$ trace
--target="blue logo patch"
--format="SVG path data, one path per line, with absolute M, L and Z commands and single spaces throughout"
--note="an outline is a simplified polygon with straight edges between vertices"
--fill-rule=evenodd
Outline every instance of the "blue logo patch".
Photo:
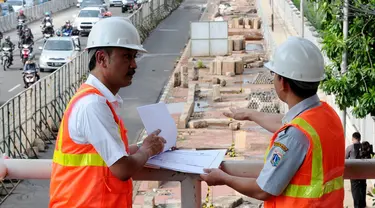
M 278 153 L 274 153 L 271 158 L 271 162 L 272 166 L 276 167 L 279 163 L 281 159 L 281 157 Z

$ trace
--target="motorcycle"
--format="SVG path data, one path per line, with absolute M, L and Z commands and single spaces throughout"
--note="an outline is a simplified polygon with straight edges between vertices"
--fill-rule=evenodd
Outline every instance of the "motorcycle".
M 4 71 L 6 71 L 6 69 L 10 67 L 10 56 L 11 48 L 5 47 L 3 49 L 3 53 L 1 57 L 1 64 L 3 67 Z
M 30 54 L 31 49 L 31 45 L 27 44 L 23 44 L 22 47 L 22 54 L 21 56 L 23 65 L 25 65 L 26 61 L 27 61 Z
M 23 77 L 25 85 L 25 88 L 27 88 L 34 84 L 35 83 L 39 80 L 37 76 L 37 73 L 39 73 L 35 70 L 27 70 L 23 72 L 24 76 Z
M 50 33 L 45 33 L 43 34 L 44 40 L 44 44 L 47 40 L 48 39 L 52 37 L 53 37 L 54 32 Z
M 20 36 L 22 35 L 23 27 L 23 25 L 25 21 L 24 19 L 20 19 L 18 20 L 17 31 L 17 35 Z

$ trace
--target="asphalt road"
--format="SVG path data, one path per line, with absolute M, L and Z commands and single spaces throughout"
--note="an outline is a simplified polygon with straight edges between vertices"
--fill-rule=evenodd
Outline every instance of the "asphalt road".
M 189 23 L 192 21 L 199 21 L 201 13 L 200 7 L 207 2 L 204 0 L 186 0 L 182 5 L 163 21 L 159 25 L 150 35 L 143 44 L 150 53 L 142 55 L 137 61 L 138 67 L 131 86 L 120 90 L 119 94 L 124 100 L 124 106 L 121 111 L 121 115 L 128 129 L 128 137 L 130 143 L 134 143 L 137 136 L 144 127 L 136 111 L 136 107 L 157 102 L 164 86 L 168 81 L 174 66 L 175 61 L 184 47 L 189 37 Z M 17 188 L 14 192 L 1 206 L 3 208 L 42 208 L 48 206 L 49 197 L 48 193 L 49 187 L 49 180 L 24 180 Z M 20 84 L 22 80 L 19 76 L 20 72 L 15 69 L 6 73 L 13 74 L 14 81 L 18 79 Z M 52 145 L 47 152 L 41 158 L 52 158 Z M 119 15 L 118 8 L 114 8 L 114 16 Z M 8 93 L 17 93 L 18 88 Z M 67 13 L 74 13 L 74 9 L 67 11 Z M 15 85 L 13 80 L 13 84 L 8 84 L 8 88 Z M 66 17 L 71 15 L 66 13 L 62 14 Z M 0 99 L 4 99 L 2 95 Z
M 0 72 L 0 105 L 1 105 L 11 98 L 19 93 L 24 90 L 24 86 L 22 78 L 22 71 L 20 70 L 23 66 L 20 57 L 19 50 L 17 46 L 13 54 L 14 58 L 13 65 L 5 72 L 1 67 Z M 74 7 L 63 11 L 53 14 L 53 22 L 55 29 L 60 28 L 64 25 L 66 20 L 70 20 L 73 24 L 74 20 L 73 15 L 78 14 L 79 9 Z M 34 41 L 33 52 L 35 55 L 37 62 L 39 62 L 39 57 L 41 52 L 38 48 L 42 46 L 44 41 L 42 35 L 39 21 L 27 25 L 31 30 L 34 36 Z M 18 37 L 15 30 L 4 34 L 4 39 L 6 36 L 10 36 L 13 43 L 17 45 L 18 39 Z M 122 14 L 120 7 L 111 7 L 110 9 L 114 16 L 127 16 L 128 13 Z M 87 37 L 80 37 L 82 50 L 86 45 Z M 41 77 L 47 76 L 53 71 L 49 71 L 45 70 L 47 71 L 41 73 Z

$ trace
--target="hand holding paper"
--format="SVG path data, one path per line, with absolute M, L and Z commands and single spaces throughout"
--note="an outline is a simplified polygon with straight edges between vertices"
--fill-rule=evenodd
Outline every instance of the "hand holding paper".
M 164 144 L 166 143 L 165 139 L 159 136 L 157 135 L 159 135 L 161 131 L 159 129 L 155 131 L 147 137 L 145 139 L 141 147 L 141 149 L 148 153 L 149 157 L 151 157 L 158 154 L 162 152 L 164 148 Z
M 177 129 L 174 121 L 172 117 L 169 113 L 167 106 L 163 103 L 156 103 L 158 104 L 153 104 L 145 106 L 138 107 L 137 109 L 143 123 L 147 132 L 149 133 L 158 129 L 162 130 L 158 136 L 163 137 L 166 141 L 163 151 L 164 152 L 170 149 L 176 145 L 177 133 Z

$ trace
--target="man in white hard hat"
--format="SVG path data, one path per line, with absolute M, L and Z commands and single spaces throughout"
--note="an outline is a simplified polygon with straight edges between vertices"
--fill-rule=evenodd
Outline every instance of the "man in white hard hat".
M 143 145 L 128 145 L 127 131 L 118 113 L 123 102 L 118 93 L 121 88 L 131 85 L 133 76 L 137 67 L 135 60 L 137 52 L 147 52 L 142 46 L 138 32 L 128 19 L 117 17 L 111 17 L 102 20 L 95 24 L 88 38 L 87 45 L 89 60 L 89 68 L 91 73 L 86 81 L 69 102 L 61 123 L 54 153 L 50 189 L 50 207 L 56 208 L 65 207 L 87 207 L 97 208 L 102 207 L 111 208 L 124 207 L 128 208 L 132 207 L 132 178 L 145 164 L 150 157 L 163 151 L 165 140 L 158 136 L 161 130 L 156 130 L 144 140 Z
M 231 176 L 219 169 L 206 169 L 207 174 L 200 176 L 210 185 L 227 185 L 250 197 L 265 201 L 265 207 L 287 208 L 294 207 L 302 208 L 313 207 L 327 207 L 334 208 L 343 207 L 344 192 L 343 185 L 343 177 L 345 157 L 345 144 L 343 128 L 339 118 L 335 111 L 326 103 L 319 100 L 317 93 L 319 84 L 325 77 L 323 57 L 318 47 L 308 40 L 297 37 L 291 37 L 278 47 L 273 56 L 273 60 L 265 65 L 274 75 L 274 82 L 275 90 L 279 98 L 288 105 L 289 110 L 285 115 L 256 112 L 248 109 L 233 109 L 223 115 L 238 120 L 248 120 L 253 121 L 274 134 L 265 155 L 263 168 L 258 178 L 247 178 Z

